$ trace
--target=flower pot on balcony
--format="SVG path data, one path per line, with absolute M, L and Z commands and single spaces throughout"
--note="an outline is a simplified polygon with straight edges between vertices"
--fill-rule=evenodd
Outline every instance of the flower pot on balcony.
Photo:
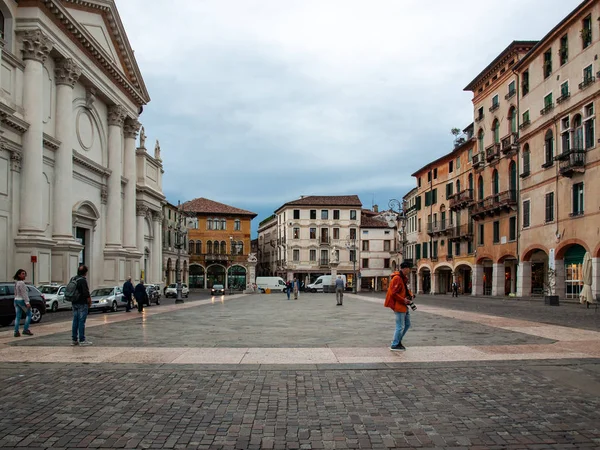
M 546 305 L 555 306 L 559 306 L 559 296 L 557 295 L 545 295 L 544 299 Z

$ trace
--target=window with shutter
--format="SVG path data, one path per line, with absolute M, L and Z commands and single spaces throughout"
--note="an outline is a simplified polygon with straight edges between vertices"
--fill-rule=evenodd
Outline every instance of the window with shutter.
M 416 198 L 416 210 L 421 210 L 421 198 L 422 197 L 418 196 Z
M 545 219 L 546 223 L 554 221 L 554 193 L 552 192 L 547 194 L 546 193 L 545 215 Z
M 523 227 L 525 228 L 530 226 L 530 201 L 528 200 L 523 202 Z

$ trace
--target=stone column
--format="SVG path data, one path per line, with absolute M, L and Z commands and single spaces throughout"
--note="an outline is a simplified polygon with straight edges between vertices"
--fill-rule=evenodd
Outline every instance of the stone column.
M 431 283 L 430 294 L 434 295 L 439 292 L 438 291 L 438 272 L 432 270 L 431 275 Z
M 592 258 L 592 293 L 594 300 L 599 301 L 600 291 L 600 258 Z
M 61 143 L 59 149 L 55 152 L 54 173 L 53 234 L 54 239 L 60 241 L 73 241 L 72 220 L 72 200 L 71 195 L 73 175 L 73 153 L 72 136 L 74 136 L 73 104 L 73 89 L 81 73 L 81 67 L 68 57 L 56 61 L 55 72 L 56 90 L 56 137 Z
M 559 297 L 564 299 L 566 294 L 565 277 L 565 269 L 564 260 L 556 260 L 555 262 L 556 278 L 555 295 L 558 295 Z
M 44 233 L 45 225 L 43 221 L 43 200 L 45 192 L 42 188 L 43 172 L 43 100 L 44 96 L 43 81 L 43 65 L 54 45 L 48 37 L 40 30 L 29 30 L 21 34 L 23 45 L 22 53 L 25 64 L 23 79 L 23 100 L 24 120 L 29 124 L 29 128 L 24 134 L 22 140 L 22 163 L 20 197 L 20 224 L 19 229 L 21 233 L 40 236 Z
M 416 282 L 416 289 L 414 292 L 418 294 L 422 294 L 423 293 L 422 289 L 421 276 L 417 272 L 415 276 Z
M 510 269 L 511 278 L 511 282 L 510 293 L 512 294 L 516 294 L 517 274 L 517 269 L 516 264 L 515 262 L 511 262 Z
M 505 268 L 504 263 L 493 263 L 492 284 L 492 296 L 504 296 L 505 272 Z
M 137 133 L 142 125 L 136 120 L 128 118 L 125 122 L 124 129 L 124 137 L 125 141 L 124 148 L 124 176 L 128 181 L 125 188 L 124 205 L 124 218 L 123 216 L 124 230 L 123 242 L 124 247 L 130 250 L 134 250 L 137 248 L 136 235 L 136 165 L 135 154 Z
M 122 184 L 121 180 L 122 174 L 122 129 L 125 117 L 125 109 L 119 105 L 114 105 L 109 107 L 108 114 L 108 165 L 111 172 L 108 181 L 108 195 L 106 221 L 106 246 L 117 249 L 122 247 L 121 225 L 122 217 L 122 196 L 121 198 Z
M 517 268 L 517 288 L 516 293 L 517 297 L 527 297 L 531 295 L 531 285 L 532 267 L 530 261 L 521 261 Z
M 152 211 L 153 229 L 153 237 L 151 255 L 151 263 L 152 283 L 159 283 L 162 279 L 161 275 L 162 265 L 162 246 L 161 242 L 162 232 L 162 221 L 163 219 L 162 212 L 158 211 Z
M 484 270 L 482 264 L 475 264 L 473 268 L 472 281 L 472 296 L 483 296 L 483 276 Z
M 144 263 L 143 262 L 144 254 L 144 224 L 148 211 L 148 207 L 142 204 L 136 204 L 136 218 L 137 222 L 136 225 L 137 248 L 141 255 L 140 260 L 140 264 Z M 140 280 L 141 271 L 143 267 L 140 267 L 136 274 L 131 274 L 136 280 Z M 145 273 L 145 278 L 147 275 Z

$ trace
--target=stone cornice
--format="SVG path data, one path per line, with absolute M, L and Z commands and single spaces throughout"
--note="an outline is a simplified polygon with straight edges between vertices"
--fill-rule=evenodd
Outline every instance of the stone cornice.
M 152 197 L 161 201 L 166 201 L 166 198 L 163 193 L 160 192 L 155 190 L 150 187 L 137 185 L 136 188 L 136 194 L 139 193 L 147 194 Z
M 53 137 L 45 133 L 43 133 L 43 140 L 44 146 L 45 146 L 51 149 L 56 150 L 60 147 L 61 141 L 60 141 Z
M 0 122 L 4 123 L 9 127 L 21 134 L 25 133 L 29 129 L 29 124 L 24 120 L 19 118 L 14 115 L 16 111 L 4 103 L 0 102 Z
M 151 101 L 136 63 L 130 59 L 129 53 L 134 54 L 127 40 L 126 35 L 115 10 L 109 6 L 99 5 L 89 1 L 77 0 L 28 0 L 23 3 L 43 4 L 50 13 L 53 20 L 59 24 L 67 34 L 71 35 L 81 48 L 95 60 L 103 71 L 108 74 L 131 99 L 140 106 Z M 73 18 L 63 3 L 70 3 L 76 6 L 95 9 L 99 10 L 107 23 L 113 35 L 113 40 L 117 41 L 115 46 L 120 55 L 129 76 L 129 80 L 122 72 L 119 66 L 113 62 L 106 50 L 99 46 L 89 32 Z
M 73 151 L 73 162 L 98 174 L 102 176 L 109 176 L 112 172 L 110 169 L 106 168 L 99 164 L 93 161 L 81 154 L 76 151 Z
M 142 155 L 146 157 L 157 169 L 161 169 L 162 172 L 162 162 L 153 157 L 143 148 L 137 148 L 136 151 L 136 155 L 140 156 Z
M 3 48 L 2 53 L 2 60 L 7 62 L 11 65 L 20 69 L 24 70 L 25 66 L 25 64 L 11 52 Z

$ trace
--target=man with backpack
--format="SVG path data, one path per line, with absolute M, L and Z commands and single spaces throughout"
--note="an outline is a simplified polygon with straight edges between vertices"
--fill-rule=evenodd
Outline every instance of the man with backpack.
M 72 346 L 88 346 L 93 344 L 85 339 L 85 324 L 91 302 L 90 292 L 86 277 L 88 272 L 87 266 L 83 265 L 78 267 L 77 275 L 70 280 L 65 290 L 65 299 L 72 303 L 73 318 L 72 325 Z
M 392 273 L 392 277 L 390 285 L 388 289 L 385 301 L 384 306 L 390 308 L 394 311 L 396 318 L 396 327 L 392 343 L 390 349 L 392 351 L 402 351 L 406 350 L 402 343 L 402 339 L 410 327 L 410 315 L 407 306 L 411 306 L 411 310 L 416 308 L 412 301 L 413 295 L 408 289 L 407 284 L 408 279 L 407 276 L 411 269 L 410 263 L 404 262 L 400 266 L 401 271 Z
M 134 293 L 134 287 L 131 280 L 131 276 L 129 276 L 127 280 L 124 284 L 122 290 L 124 299 L 127 301 L 126 310 L 126 312 L 130 312 L 132 307 L 132 300 Z

